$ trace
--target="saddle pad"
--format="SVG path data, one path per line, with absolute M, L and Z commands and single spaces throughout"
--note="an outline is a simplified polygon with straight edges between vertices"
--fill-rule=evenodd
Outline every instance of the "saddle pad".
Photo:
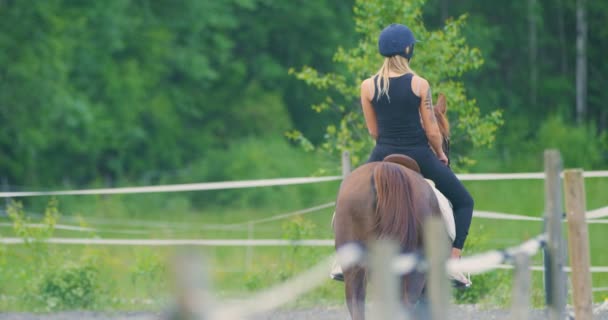
M 425 179 L 431 186 L 437 198 L 439 205 L 442 217 L 444 221 L 449 238 L 454 242 L 455 236 L 455 224 L 452 206 L 448 199 L 437 189 L 435 187 L 435 183 L 431 180 Z

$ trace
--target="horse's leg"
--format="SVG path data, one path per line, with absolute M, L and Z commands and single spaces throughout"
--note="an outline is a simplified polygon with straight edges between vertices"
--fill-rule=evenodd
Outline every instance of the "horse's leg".
M 366 273 L 364 268 L 359 266 L 354 266 L 344 272 L 346 301 L 352 320 L 364 320 L 365 316 L 366 281 Z
M 403 277 L 403 296 L 402 300 L 407 309 L 411 311 L 414 319 L 428 319 L 428 307 L 424 291 L 426 283 L 425 274 L 415 271 Z

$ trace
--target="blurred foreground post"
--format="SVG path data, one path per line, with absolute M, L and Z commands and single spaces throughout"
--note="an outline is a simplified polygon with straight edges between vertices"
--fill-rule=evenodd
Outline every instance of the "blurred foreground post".
M 527 254 L 522 252 L 517 254 L 514 258 L 514 276 L 512 292 L 512 297 L 510 319 L 515 320 L 527 320 L 530 312 L 530 287 L 531 279 L 530 258 Z
M 434 216 L 427 219 L 424 230 L 424 239 L 425 255 L 428 262 L 427 277 L 427 293 L 430 305 L 430 314 L 432 320 L 440 320 L 449 319 L 448 312 L 450 305 L 450 301 L 451 287 L 449 283 L 446 271 L 446 263 L 449 256 L 449 241 L 445 229 L 445 225 L 440 216 Z
M 399 252 L 399 248 L 396 242 L 383 239 L 375 241 L 371 249 L 369 263 L 371 275 L 370 286 L 370 292 L 372 303 L 370 318 L 373 320 L 383 320 L 387 319 L 404 320 L 406 316 L 402 307 L 400 297 L 400 277 L 393 271 L 392 267 L 394 260 Z
M 574 170 L 565 170 L 564 175 L 565 200 L 568 229 L 569 255 L 570 258 L 573 302 L 576 320 L 583 320 L 592 319 L 592 294 L 590 264 L 589 243 L 588 228 L 585 215 L 586 209 L 586 204 L 583 173 L 579 168 Z
M 212 297 L 209 288 L 209 282 L 207 270 L 202 257 L 191 252 L 187 253 L 182 252 L 175 257 L 172 263 L 174 276 L 176 304 L 174 312 L 170 317 L 171 320 L 211 320 L 210 316 L 212 313 L 211 307 L 213 306 Z
M 550 320 L 563 320 L 565 316 L 566 294 L 566 278 L 564 272 L 562 228 L 562 215 L 563 217 L 561 179 L 562 163 L 559 151 L 555 150 L 546 150 L 544 154 L 545 178 L 545 230 L 547 234 L 545 249 L 545 281 L 546 301 Z

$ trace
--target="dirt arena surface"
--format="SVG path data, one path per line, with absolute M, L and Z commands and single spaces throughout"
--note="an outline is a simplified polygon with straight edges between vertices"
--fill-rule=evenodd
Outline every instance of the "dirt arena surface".
M 21 313 L 0 313 L 0 320 L 80 320 L 84 319 L 99 320 L 170 320 L 167 314 L 162 313 L 140 312 L 85 312 L 74 311 L 70 312 L 66 312 L 43 314 Z M 251 319 L 257 320 L 345 320 L 350 319 L 346 307 L 320 307 L 318 308 L 294 309 L 284 309 L 262 314 Z M 472 305 L 460 305 L 453 308 L 450 313 L 450 319 L 479 320 L 508 319 L 509 311 L 501 309 L 487 309 Z M 608 320 L 608 303 L 594 305 L 594 315 L 593 319 L 602 320 Z M 536 309 L 530 312 L 529 320 L 536 320 L 547 319 L 545 311 Z

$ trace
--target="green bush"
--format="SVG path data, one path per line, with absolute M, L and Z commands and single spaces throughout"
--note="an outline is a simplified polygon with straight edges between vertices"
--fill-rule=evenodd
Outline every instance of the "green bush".
M 540 127 L 536 141 L 539 146 L 537 150 L 539 152 L 543 149 L 548 148 L 560 150 L 563 159 L 564 167 L 580 167 L 588 169 L 596 168 L 602 164 L 602 153 L 608 150 L 608 146 L 606 143 L 606 134 L 598 135 L 594 126 L 590 125 L 575 126 L 567 123 L 560 117 L 555 116 L 546 120 Z
M 85 309 L 94 307 L 97 301 L 100 289 L 98 281 L 99 270 L 95 265 L 88 263 L 80 265 L 69 265 L 50 271 L 43 276 L 38 286 L 38 292 L 40 301 L 48 311 L 63 310 Z
M 289 144 L 286 140 L 279 138 L 254 139 L 247 138 L 235 143 L 225 150 L 216 150 L 209 153 L 190 170 L 189 179 L 196 181 L 219 181 L 280 178 L 310 176 L 316 173 L 319 166 L 320 159 L 315 156 Z M 326 199 L 335 197 L 337 190 L 331 183 L 288 186 L 265 187 L 231 190 L 207 191 L 194 194 L 195 206 L 199 207 L 211 205 L 236 208 L 300 208 L 318 202 L 319 198 Z M 336 164 L 340 163 L 340 159 L 335 159 Z
M 553 116 L 539 123 L 535 123 L 531 120 L 522 118 L 511 119 L 500 132 L 499 147 L 489 151 L 481 150 L 476 150 L 472 157 L 476 159 L 475 171 L 482 172 L 505 171 L 514 172 L 543 171 L 543 154 L 546 149 L 558 149 L 561 154 L 564 168 L 580 167 L 587 170 L 602 168 L 608 163 L 608 137 L 606 133 L 598 134 L 596 128 L 592 125 L 575 125 L 568 122 L 559 116 Z

